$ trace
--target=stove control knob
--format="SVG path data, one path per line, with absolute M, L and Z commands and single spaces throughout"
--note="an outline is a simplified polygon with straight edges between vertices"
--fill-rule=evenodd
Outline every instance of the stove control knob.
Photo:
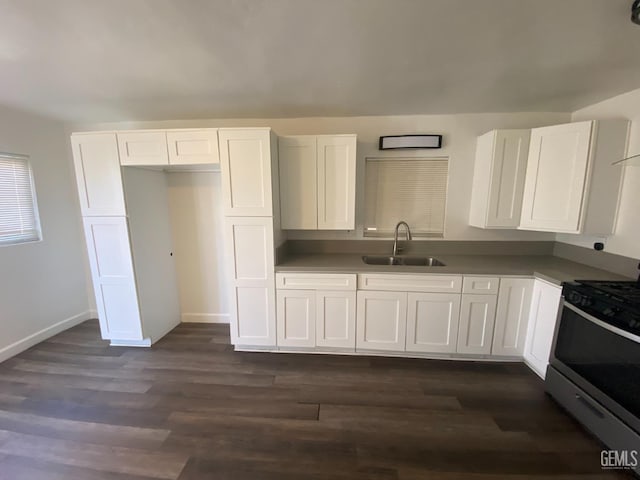
M 578 305 L 581 303 L 583 297 L 580 293 L 576 292 L 570 292 L 567 299 L 570 303 Z

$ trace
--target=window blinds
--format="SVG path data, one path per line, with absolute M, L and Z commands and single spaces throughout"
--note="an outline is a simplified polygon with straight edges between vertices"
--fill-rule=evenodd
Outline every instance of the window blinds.
M 28 242 L 40 239 L 39 221 L 38 217 L 34 191 L 32 173 L 28 157 L 17 155 L 0 153 L 0 245 Z
M 365 219 L 364 232 L 365 236 L 391 236 L 398 221 L 403 220 L 408 223 L 413 235 L 429 237 L 443 237 L 444 230 L 448 176 L 448 158 L 367 158 L 365 178 Z

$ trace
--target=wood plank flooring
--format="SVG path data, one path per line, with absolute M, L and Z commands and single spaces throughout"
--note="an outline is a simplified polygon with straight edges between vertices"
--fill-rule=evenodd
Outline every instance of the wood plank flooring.
M 600 470 L 600 445 L 544 394 L 542 382 L 522 364 L 495 364 L 374 357 L 248 353 L 233 352 L 226 325 L 182 324 L 150 349 L 111 347 L 99 338 L 97 321 L 88 321 L 0 364 L 0 480 L 180 479 L 251 480 L 335 479 L 340 480 L 398 480 L 581 479 L 630 478 L 626 473 Z

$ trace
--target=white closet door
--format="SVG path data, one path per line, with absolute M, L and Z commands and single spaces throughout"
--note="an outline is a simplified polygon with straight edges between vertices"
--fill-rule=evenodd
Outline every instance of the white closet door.
M 356 291 L 316 291 L 316 346 L 321 347 L 341 348 L 355 350 L 356 340 Z
M 84 227 L 92 277 L 102 335 L 106 339 L 129 340 L 142 340 L 143 336 L 130 247 L 128 230 L 126 217 L 84 217 Z
M 582 225 L 581 219 L 585 194 L 592 128 L 594 122 L 588 121 L 532 129 L 524 193 L 520 228 L 525 229 L 559 232 L 579 233 Z
M 397 351 L 401 352 L 405 350 L 407 308 L 407 292 L 357 291 L 357 348 L 362 349 Z
M 269 129 L 220 129 L 219 134 L 224 210 L 226 216 L 242 216 L 269 217 L 273 215 L 272 196 L 271 147 L 271 135 Z
M 193 130 L 170 130 L 166 132 L 169 158 L 169 165 L 187 165 L 216 164 L 220 163 L 218 139 L 218 129 L 195 129 Z
M 318 174 L 318 229 L 335 230 L 351 230 L 355 228 L 356 144 L 356 135 L 335 136 L 317 136 L 318 158 L 317 162 Z
M 167 141 L 165 131 L 133 131 L 117 133 L 120 157 L 120 164 L 124 166 L 159 166 L 168 165 Z
M 317 163 L 316 136 L 296 136 L 294 137 L 279 137 L 279 147 L 280 204 L 281 212 L 281 223 L 283 229 L 318 229 Z
M 272 217 L 226 217 L 225 228 L 228 265 L 228 274 L 231 281 L 232 296 L 231 301 L 231 331 L 232 343 L 238 345 L 255 346 L 276 346 L 276 319 L 273 230 Z
M 406 350 L 414 352 L 435 353 L 456 353 L 460 312 L 460 294 L 423 293 L 408 293 Z
M 82 216 L 122 216 L 126 215 L 122 181 L 116 136 L 112 133 L 102 133 L 100 134 L 76 134 L 71 137 L 77 185 Z
M 457 353 L 489 354 L 491 351 L 495 318 L 497 295 L 463 295 L 461 305 L 460 322 L 457 349 Z
M 312 290 L 277 290 L 277 328 L 278 346 L 287 347 L 315 347 L 316 325 L 316 293 Z

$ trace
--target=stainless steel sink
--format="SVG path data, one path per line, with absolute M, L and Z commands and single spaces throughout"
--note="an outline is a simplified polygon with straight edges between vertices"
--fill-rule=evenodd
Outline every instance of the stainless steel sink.
M 446 265 L 434 257 L 416 257 L 394 256 L 382 256 L 370 255 L 362 257 L 364 263 L 371 265 L 377 265 L 422 266 L 444 266 Z

